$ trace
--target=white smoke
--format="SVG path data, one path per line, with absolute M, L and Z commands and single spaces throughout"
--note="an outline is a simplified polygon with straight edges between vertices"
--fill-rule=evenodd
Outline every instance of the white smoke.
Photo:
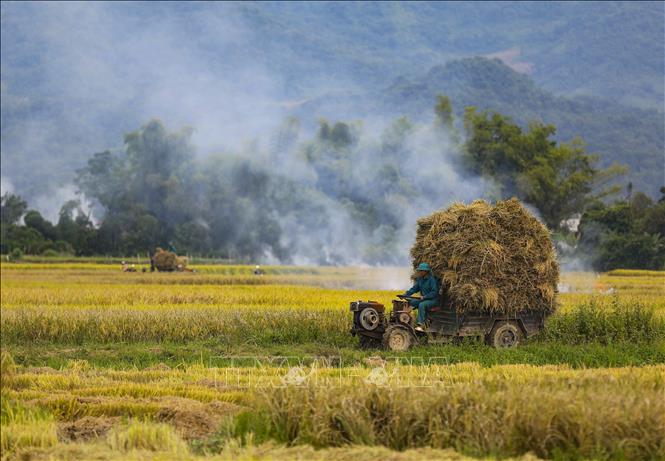
M 404 138 L 397 158 L 387 158 L 386 150 L 382 148 L 387 136 L 395 132 L 395 122 L 370 121 L 353 130 L 358 137 L 346 157 L 335 162 L 349 162 L 350 166 L 342 178 L 354 192 L 361 191 L 361 199 L 368 199 L 375 204 L 382 204 L 387 210 L 379 210 L 399 218 L 399 226 L 391 226 L 384 222 L 369 229 L 356 219 L 356 204 L 325 195 L 319 191 L 311 190 L 312 198 L 322 209 L 315 225 L 301 217 L 297 212 L 275 215 L 283 232 L 281 245 L 292 249 L 292 261 L 298 264 L 340 264 L 361 266 L 369 261 L 380 260 L 395 264 L 408 263 L 409 248 L 413 243 L 417 219 L 458 201 L 467 202 L 480 198 L 486 198 L 490 185 L 485 180 L 461 173 L 456 165 L 461 156 L 459 143 L 452 141 L 450 131 L 430 123 L 411 126 Z M 280 155 L 283 162 L 275 167 L 279 173 L 302 184 L 312 185 L 319 179 L 313 165 L 305 162 L 297 155 L 306 147 L 297 147 Z M 386 167 L 395 168 L 401 173 L 387 191 L 379 183 L 391 180 L 381 176 Z M 393 255 L 380 255 L 387 241 L 392 242 Z M 270 260 L 272 255 L 267 255 L 266 261 Z
M 7 193 L 11 194 L 14 193 L 14 187 L 12 181 L 8 178 L 4 176 L 0 176 L 0 195 L 4 195 Z
M 337 78 L 316 76 L 311 91 L 294 100 L 288 79 L 273 73 L 255 59 L 260 42 L 233 4 L 211 4 L 209 8 L 182 8 L 176 11 L 168 4 L 130 3 L 2 3 L 2 128 L 3 190 L 13 190 L 28 199 L 30 205 L 52 221 L 57 221 L 60 208 L 67 200 L 79 198 L 71 182 L 76 169 L 82 167 L 94 152 L 121 148 L 123 136 L 155 116 L 171 129 L 189 125 L 194 128 L 193 141 L 200 155 L 230 151 L 247 158 L 257 159 L 272 172 L 303 184 L 313 185 L 319 179 L 314 168 L 302 160 L 302 145 L 315 134 L 308 119 L 309 129 L 289 125 L 284 131 L 284 120 L 309 100 L 332 89 L 347 93 L 351 88 Z M 395 184 L 395 193 L 376 197 L 374 181 L 380 179 L 382 134 L 394 123 L 386 116 L 370 118 L 356 127 L 358 136 L 347 181 L 375 201 L 383 201 L 399 219 L 395 261 L 406 261 L 418 218 L 457 200 L 468 201 L 484 196 L 487 186 L 482 179 L 461 175 L 453 159 L 460 157 L 449 135 L 429 125 L 415 126 L 403 145 L 397 166 L 407 184 Z M 320 226 L 304 226 L 294 212 L 278 215 L 284 246 L 296 249 L 292 260 L 297 263 L 364 264 L 370 251 L 390 238 L 391 228 L 379 225 L 369 230 L 354 224 L 352 205 L 321 193 L 312 197 L 320 209 Z M 28 75 L 40 85 L 27 91 L 21 87 L 21 63 L 11 59 L 13 48 L 29 43 L 21 50 L 38 63 L 39 75 Z M 349 120 L 342 107 L 323 108 L 315 116 L 325 116 L 332 120 Z M 266 250 L 267 262 L 276 258 Z

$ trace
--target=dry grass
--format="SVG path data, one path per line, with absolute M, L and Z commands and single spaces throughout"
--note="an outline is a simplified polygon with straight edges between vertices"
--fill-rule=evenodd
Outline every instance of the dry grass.
M 78 344 L 89 342 L 185 341 L 215 339 L 222 343 L 260 345 L 313 343 L 339 346 L 350 345 L 348 304 L 350 300 L 373 299 L 388 305 L 397 290 L 375 290 L 325 289 L 311 286 L 271 284 L 257 285 L 237 285 L 234 281 L 236 276 L 191 274 L 126 274 L 116 271 L 93 269 L 60 270 L 58 264 L 50 271 L 6 264 L 2 268 L 2 301 L 1 310 L 2 344 L 29 344 L 37 341 L 65 344 Z M 559 295 L 560 313 L 573 313 L 592 300 L 598 308 L 612 310 L 616 299 L 627 305 L 640 304 L 653 309 L 659 317 L 665 315 L 665 272 L 663 277 L 612 276 L 579 273 L 563 275 L 562 281 L 567 292 Z M 278 275 L 290 283 L 303 283 L 303 277 L 315 277 L 315 284 L 344 284 L 348 279 L 359 275 L 361 281 L 372 278 L 371 284 L 408 282 L 408 272 L 396 273 L 394 269 L 378 269 L 366 270 L 337 268 L 323 270 L 317 275 Z M 217 277 L 212 284 L 207 277 Z M 230 285 L 217 283 L 223 279 Z M 251 276 L 265 281 L 265 277 Z
M 113 426 L 119 424 L 121 418 L 117 417 L 110 417 L 102 416 L 100 417 L 86 416 L 74 421 L 61 422 L 58 426 L 58 435 L 60 440 L 64 441 L 83 442 L 104 436 L 108 433 Z
M 3 285 L 2 307 L 7 309 L 15 307 L 94 308 L 147 308 L 152 309 L 182 307 L 212 307 L 240 309 L 256 307 L 267 307 L 271 309 L 308 309 L 312 310 L 348 307 L 349 300 L 372 298 L 390 299 L 391 292 L 380 292 L 372 290 L 324 290 L 314 287 L 294 287 L 286 285 L 267 285 L 257 286 L 235 285 L 221 287 L 212 285 L 178 285 L 166 287 L 159 284 L 134 284 L 109 286 L 105 284 L 89 283 L 73 283 L 66 281 L 37 283 L 12 280 L 9 276 Z
M 273 443 L 253 444 L 242 444 L 232 440 L 227 442 L 219 453 L 200 455 L 180 452 L 176 458 L 180 461 L 350 461 L 466 461 L 494 460 L 494 457 L 481 458 L 465 456 L 450 449 L 442 450 L 426 448 L 397 451 L 382 447 L 354 446 L 337 448 L 315 449 L 310 446 L 287 446 Z M 23 451 L 17 458 L 28 457 L 31 461 L 78 460 L 139 461 L 173 461 L 174 457 L 172 453 L 161 451 L 135 450 L 128 452 L 112 451 L 105 442 L 84 444 L 62 444 L 49 449 L 31 449 Z M 530 454 L 514 458 L 505 458 L 505 461 L 517 460 L 522 461 L 539 461 L 537 457 Z
M 210 266 L 208 272 L 192 274 L 122 274 L 119 269 L 76 264 L 72 267 L 2 264 L 2 459 L 203 459 L 196 442 L 216 440 L 209 459 L 379 459 L 384 460 L 467 459 L 463 454 L 536 459 L 530 452 L 546 458 L 655 459 L 662 456 L 665 373 L 663 364 L 636 368 L 574 369 L 564 366 L 531 366 L 519 365 L 483 367 L 476 363 L 408 366 L 378 360 L 337 368 L 324 364 L 308 370 L 304 387 L 285 387 L 286 366 L 167 366 L 122 370 L 97 368 L 84 360 L 71 360 L 62 369 L 27 367 L 7 353 L 5 347 L 23 344 L 84 343 L 82 350 L 103 342 L 187 341 L 213 337 L 222 344 L 350 345 L 348 301 L 369 298 L 388 303 L 396 291 L 347 289 L 357 283 L 380 287 L 396 277 L 394 270 L 341 268 L 315 269 L 264 268 L 266 276 L 252 276 L 252 266 Z M 586 341 L 591 326 L 610 339 L 629 333 L 613 310 L 618 305 L 640 302 L 665 314 L 665 273 L 605 275 L 563 274 L 571 292 L 559 295 L 563 309 L 549 319 L 558 323 L 562 342 Z M 223 436 L 231 418 L 236 422 L 248 417 L 256 423 L 254 443 L 246 425 L 239 439 Z M 282 441 L 314 444 L 289 447 L 260 439 L 261 426 Z M 377 368 L 385 372 L 385 386 L 367 385 Z M 626 317 L 636 329 L 644 317 Z M 594 311 L 577 312 L 594 299 Z M 408 286 L 408 271 L 396 278 Z
M 279 389 L 266 395 L 265 416 L 268 434 L 284 442 L 326 447 L 351 444 L 380 445 L 399 450 L 416 447 L 459 448 L 470 454 L 512 456 L 532 452 L 541 457 L 550 458 L 560 454 L 577 458 L 658 459 L 665 457 L 665 415 L 664 368 L 612 372 L 604 371 L 582 372 L 573 377 L 565 373 L 545 377 L 536 369 L 497 369 L 491 379 L 414 389 L 370 387 L 346 386 L 340 389 L 321 387 Z
M 3 427 L 10 435 L 4 443 L 8 451 L 55 446 L 55 420 L 63 427 L 98 427 L 99 418 L 114 425 L 90 440 L 105 440 L 111 452 L 137 450 L 189 454 L 183 441 L 209 438 L 231 416 L 252 414 L 241 435 L 246 441 L 251 430 L 258 438 L 269 436 L 284 443 L 308 444 L 319 448 L 353 445 L 376 445 L 397 450 L 420 448 L 452 448 L 476 455 L 521 456 L 529 452 L 548 458 L 559 452 L 585 457 L 640 459 L 655 459 L 664 455 L 665 425 L 665 366 L 577 370 L 562 366 L 541 367 L 520 365 L 482 367 L 476 364 L 413 366 L 385 364 L 387 380 L 379 385 L 366 384 L 374 369 L 361 366 L 340 369 L 321 367 L 314 369 L 302 386 L 285 386 L 283 379 L 289 372 L 288 367 L 240 368 L 233 370 L 196 366 L 175 370 L 107 370 L 77 365 L 60 370 L 32 370 L 17 365 L 13 380 L 3 389 L 3 402 L 13 402 L 3 410 Z M 32 417 L 6 417 L 13 407 Z M 118 424 L 114 417 L 131 418 L 130 425 Z M 224 402 L 223 398 L 243 403 L 239 406 Z M 48 434 L 48 438 L 36 438 L 35 434 Z
M 656 277 L 661 279 L 661 280 L 665 279 L 665 271 L 647 270 L 625 269 L 615 269 L 607 273 L 608 276 L 633 277 Z
M 292 344 L 313 342 L 342 345 L 349 342 L 348 329 L 348 315 L 338 309 L 322 309 L 310 310 L 290 309 L 268 310 L 257 308 L 237 310 L 213 308 L 165 308 L 155 309 L 140 308 L 74 309 L 60 310 L 45 308 L 7 309 L 2 315 L 3 343 L 18 343 L 43 342 L 67 344 L 81 344 L 85 342 L 110 343 L 114 342 L 165 341 L 182 342 L 204 339 L 214 339 L 223 344 Z
M 456 308 L 461 311 L 474 311 L 481 310 L 509 314 L 524 310 L 536 310 L 551 313 L 556 309 L 555 298 L 559 275 L 559 269 L 549 231 L 515 199 L 498 202 L 493 206 L 484 201 L 478 200 L 469 205 L 458 203 L 419 220 L 415 243 L 411 250 L 414 268 L 421 262 L 429 263 L 434 273 L 448 289 L 448 295 Z
M 171 426 L 165 424 L 133 420 L 125 427 L 120 427 L 111 431 L 107 437 L 108 444 L 111 450 L 125 452 L 139 450 L 153 451 L 171 454 L 176 457 L 180 455 L 186 455 L 189 451 L 187 446 Z

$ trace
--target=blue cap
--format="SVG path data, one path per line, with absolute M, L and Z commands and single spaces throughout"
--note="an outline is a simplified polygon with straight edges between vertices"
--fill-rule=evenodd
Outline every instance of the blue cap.
M 428 263 L 424 263 L 424 261 L 422 264 L 421 262 L 417 268 L 418 271 L 430 271 L 431 269 Z

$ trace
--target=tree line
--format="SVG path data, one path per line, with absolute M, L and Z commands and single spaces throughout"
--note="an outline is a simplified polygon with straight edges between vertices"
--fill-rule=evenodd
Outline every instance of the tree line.
M 599 168 L 596 155 L 588 152 L 581 138 L 566 143 L 553 141 L 557 127 L 535 121 L 524 128 L 505 115 L 468 106 L 462 121 L 455 120 L 449 98 L 439 95 L 429 125 L 418 124 L 402 116 L 372 138 L 362 123 L 321 121 L 315 135 L 305 139 L 298 119 L 286 119 L 265 149 L 254 144 L 241 151 L 198 157 L 191 141 L 191 129 L 170 132 L 156 119 L 124 137 L 124 149 L 95 153 L 76 174 L 75 185 L 92 209 L 86 213 L 80 199 L 64 203 L 56 223 L 49 222 L 17 195 L 6 193 L 2 198 L 2 253 L 18 258 L 22 254 L 130 255 L 145 254 L 159 245 L 183 253 L 247 260 L 266 258 L 284 262 L 400 264 L 404 259 L 404 237 L 413 225 L 413 210 L 429 212 L 463 196 L 460 191 L 479 177 L 484 185 L 478 193 L 491 200 L 516 196 L 533 208 L 553 232 L 563 255 L 588 257 L 595 269 L 606 270 L 618 267 L 661 269 L 665 267 L 665 191 L 659 202 L 622 184 L 623 167 Z M 452 169 L 461 173 L 461 182 L 453 185 L 436 178 Z

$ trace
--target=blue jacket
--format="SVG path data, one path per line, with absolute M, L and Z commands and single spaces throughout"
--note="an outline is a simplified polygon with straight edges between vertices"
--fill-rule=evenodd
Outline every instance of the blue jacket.
M 438 295 L 438 290 L 439 288 L 437 279 L 430 273 L 424 277 L 416 279 L 415 283 L 406 293 L 407 297 L 419 291 L 424 299 L 436 299 Z

